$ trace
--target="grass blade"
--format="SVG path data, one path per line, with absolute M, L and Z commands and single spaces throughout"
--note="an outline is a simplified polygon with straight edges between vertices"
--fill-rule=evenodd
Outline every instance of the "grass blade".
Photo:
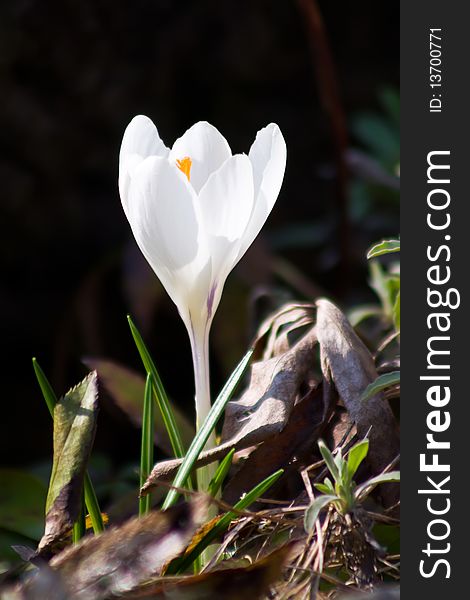
M 183 442 L 167 395 L 157 370 L 153 361 L 137 328 L 128 314 L 128 321 L 131 332 L 138 351 L 147 373 L 151 373 L 152 377 L 152 385 L 155 399 L 161 413 L 164 423 L 169 435 L 170 441 L 175 457 L 183 457 L 185 453 Z
M 54 408 L 57 402 L 57 398 L 49 382 L 42 369 L 35 358 L 32 359 L 33 367 L 37 380 L 50 413 L 53 419 Z
M 88 472 L 85 472 L 84 485 L 85 502 L 92 524 L 95 535 L 105 530 L 102 515 L 96 495 L 90 478 Z M 35 358 L 32 358 L 33 368 L 45 401 L 52 418 L 54 418 L 54 408 L 57 402 L 57 397 L 45 374 Z
M 95 535 L 104 531 L 104 525 L 103 518 L 96 494 L 87 470 L 84 477 L 84 492 L 85 502 L 90 518 Z
M 235 452 L 235 448 L 233 448 L 224 458 L 219 465 L 210 483 L 208 488 L 208 492 L 212 497 L 216 497 L 231 466 L 233 457 Z
M 190 447 L 179 468 L 173 483 L 174 487 L 183 487 L 191 472 L 198 457 L 205 445 L 211 433 L 221 416 L 224 410 L 226 405 L 232 396 L 248 365 L 254 350 L 251 348 L 245 355 L 232 374 L 229 378 L 213 405 L 207 417 L 191 443 Z M 170 490 L 163 504 L 163 509 L 170 508 L 176 501 L 179 494 L 176 490 Z
M 237 515 L 237 511 L 241 511 L 245 509 L 263 495 L 279 478 L 283 474 L 284 470 L 280 469 L 265 479 L 256 486 L 234 505 L 233 510 L 226 513 L 221 517 L 217 523 L 196 545 L 189 553 L 176 562 L 174 569 L 168 569 L 166 574 L 170 574 L 176 570 L 180 572 L 188 568 L 194 560 L 196 560 L 212 541 L 222 535 L 229 526 L 231 522 Z
M 78 542 L 85 535 L 86 531 L 86 519 L 84 501 L 84 494 L 82 491 L 82 496 L 81 501 L 79 515 L 76 522 L 74 523 L 72 531 L 72 540 L 74 544 Z
M 148 477 L 153 464 L 154 435 L 154 404 L 152 396 L 152 375 L 148 372 L 145 386 L 142 425 L 141 459 L 140 468 L 140 489 L 143 485 Z M 150 511 L 151 499 L 151 494 L 147 494 L 146 496 L 139 498 L 139 516 L 143 516 Z

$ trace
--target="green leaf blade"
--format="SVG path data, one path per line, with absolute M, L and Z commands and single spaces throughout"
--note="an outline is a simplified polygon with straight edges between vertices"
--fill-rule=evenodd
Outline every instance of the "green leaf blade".
M 329 484 L 325 483 L 316 483 L 315 482 L 314 487 L 323 494 L 328 495 L 335 495 L 335 491 L 330 481 L 330 483 Z
M 394 371 L 380 375 L 377 379 L 367 386 L 362 394 L 361 399 L 363 401 L 367 401 L 375 395 L 390 387 L 400 384 L 400 371 Z
M 400 319 L 401 309 L 400 290 L 399 290 L 396 295 L 395 302 L 393 309 L 393 319 L 395 328 L 398 333 L 400 330 L 401 317 Z
M 173 484 L 176 487 L 183 487 L 189 476 L 199 455 L 203 449 L 210 435 L 225 409 L 226 405 L 232 396 L 251 359 L 254 349 L 250 348 L 227 381 L 225 385 L 213 405 L 206 419 L 194 438 L 187 453 L 182 462 L 175 477 Z M 163 504 L 163 509 L 167 508 L 175 503 L 179 495 L 176 490 L 170 490 Z
M 79 516 L 73 525 L 72 534 L 72 542 L 75 544 L 79 542 L 84 536 L 86 532 L 86 519 L 84 501 L 84 493 L 82 492 L 80 504 Z
M 367 495 L 365 492 L 369 493 L 369 488 L 372 488 L 379 484 L 388 483 L 396 483 L 400 482 L 400 471 L 390 471 L 392 472 L 384 473 L 372 478 L 360 485 L 356 488 L 355 495 L 356 499 L 360 500 Z
M 154 434 L 154 404 L 152 396 L 152 375 L 148 372 L 145 386 L 144 397 L 142 423 L 141 450 L 140 473 L 140 487 L 142 487 L 148 477 L 153 464 Z M 151 501 L 151 495 L 149 494 L 139 499 L 139 515 L 144 516 L 150 511 Z
M 208 492 L 212 497 L 216 497 L 231 466 L 233 458 L 235 451 L 234 447 L 224 458 L 220 463 L 209 485 Z
M 335 482 L 339 483 L 341 478 L 340 476 L 340 472 L 338 468 L 332 453 L 331 452 L 323 441 L 324 440 L 319 440 L 318 445 L 321 454 L 324 460 L 326 465 L 329 470 L 335 481 Z
M 57 398 L 49 382 L 42 369 L 35 358 L 32 359 L 33 367 L 34 371 L 45 401 L 51 415 L 53 418 L 54 409 L 57 402 Z
M 98 534 L 104 531 L 105 528 L 101 511 L 94 488 L 88 472 L 85 472 L 84 485 L 84 490 L 85 502 L 91 521 L 94 533 Z
M 96 423 L 97 397 L 97 387 L 96 374 L 92 373 L 79 384 L 66 393 L 64 397 L 59 400 L 54 409 L 54 459 L 48 495 L 46 502 L 46 512 L 48 512 L 62 489 L 66 484 L 81 461 L 76 459 L 83 458 L 85 446 L 88 451 L 93 440 Z
M 54 409 L 54 452 L 52 469 L 46 503 L 46 523 L 45 532 L 39 546 L 40 549 L 48 546 L 65 534 L 79 514 L 81 497 L 83 489 L 85 472 L 95 434 L 96 424 L 98 393 L 96 372 L 92 372 L 80 383 L 69 391 L 58 401 Z M 76 528 L 82 530 L 80 522 Z
M 304 520 L 304 528 L 307 533 L 311 533 L 313 530 L 318 517 L 322 509 L 334 501 L 340 499 L 335 495 L 322 495 L 318 497 L 310 504 L 305 513 Z
M 151 372 L 154 396 L 160 411 L 170 439 L 170 441 L 175 457 L 181 458 L 185 455 L 185 450 L 172 408 L 158 372 L 149 352 L 137 328 L 133 322 L 130 316 L 128 316 L 128 321 L 135 344 L 139 353 L 145 369 L 147 373 Z
M 261 482 L 250 491 L 234 505 L 233 510 L 226 513 L 222 516 L 215 526 L 211 529 L 207 533 L 188 554 L 178 561 L 176 566 L 178 571 L 182 571 L 189 567 L 201 554 L 207 547 L 210 543 L 224 533 L 237 513 L 236 511 L 240 511 L 244 510 L 263 495 L 281 476 L 285 470 L 280 469 Z M 167 570 L 168 574 L 173 571 Z
M 369 446 L 369 439 L 364 439 L 359 442 L 352 447 L 349 452 L 347 461 L 348 473 L 349 481 L 351 481 L 356 473 L 360 465 L 368 454 Z
M 84 483 L 85 502 L 91 519 L 93 529 L 95 534 L 101 533 L 104 529 L 104 525 L 102 515 L 94 488 L 88 472 L 85 472 Z M 34 371 L 45 401 L 51 415 L 54 420 L 54 409 L 57 403 L 57 397 L 50 383 L 36 359 L 34 357 L 32 360 Z
M 400 240 L 392 239 L 384 240 L 372 246 L 369 250 L 367 254 L 367 259 L 375 258 L 383 255 L 398 252 L 400 251 Z

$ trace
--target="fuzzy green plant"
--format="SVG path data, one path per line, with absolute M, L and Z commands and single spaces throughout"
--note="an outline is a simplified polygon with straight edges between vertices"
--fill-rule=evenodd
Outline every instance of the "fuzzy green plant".
M 314 499 L 305 512 L 304 525 L 307 532 L 313 531 L 316 522 L 322 509 L 331 505 L 341 514 L 345 514 L 351 511 L 360 504 L 375 486 L 384 483 L 398 482 L 401 474 L 397 471 L 386 472 L 371 478 L 359 485 L 355 484 L 354 477 L 359 467 L 368 454 L 369 446 L 369 439 L 362 439 L 349 450 L 347 458 L 343 457 L 341 448 L 337 449 L 335 457 L 322 440 L 318 442 L 319 449 L 331 477 L 326 477 L 323 482 L 314 484 L 316 489 L 322 493 Z

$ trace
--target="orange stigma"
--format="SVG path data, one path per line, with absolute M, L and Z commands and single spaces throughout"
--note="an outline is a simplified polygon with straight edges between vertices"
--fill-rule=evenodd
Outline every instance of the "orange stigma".
M 184 157 L 184 158 L 180 160 L 176 160 L 176 164 L 179 169 L 185 174 L 189 182 L 190 180 L 190 173 L 192 164 L 192 160 L 188 157 Z

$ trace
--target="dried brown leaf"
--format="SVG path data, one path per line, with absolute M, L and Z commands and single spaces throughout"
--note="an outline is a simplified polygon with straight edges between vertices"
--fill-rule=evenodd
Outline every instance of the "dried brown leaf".
M 271 473 L 281 468 L 285 468 L 295 458 L 300 460 L 307 450 L 312 448 L 328 421 L 334 404 L 324 395 L 322 385 L 310 390 L 294 407 L 286 425 L 280 433 L 276 434 L 255 449 L 241 467 L 230 480 L 224 490 L 223 500 L 232 505 L 246 492 Z
M 267 360 L 273 357 L 282 355 L 290 349 L 291 345 L 290 334 L 294 331 L 313 322 L 313 313 L 314 305 L 310 303 L 289 303 L 284 305 L 281 309 L 268 317 L 261 325 L 258 330 L 256 340 L 256 355 L 259 357 L 262 351 L 261 360 Z
M 399 439 L 397 425 L 390 407 L 380 392 L 365 402 L 361 401 L 361 396 L 366 387 L 377 378 L 377 371 L 371 354 L 356 334 L 343 313 L 333 304 L 325 299 L 317 300 L 317 332 L 320 348 L 322 369 L 325 379 L 332 380 L 351 418 L 355 424 L 360 437 L 366 436 L 369 431 L 370 446 L 368 461 L 373 471 L 379 474 L 399 453 Z M 398 492 L 393 491 L 393 496 Z
M 280 356 L 252 364 L 249 386 L 239 400 L 229 402 L 226 409 L 222 437 L 223 442 L 231 441 L 232 444 L 243 439 L 244 447 L 260 442 L 281 431 L 286 424 L 295 402 L 301 391 L 302 385 L 307 384 L 312 375 L 314 352 L 317 342 L 315 328 L 311 328 L 292 348 Z
M 201 453 L 196 465 L 200 467 L 220 459 L 233 448 L 240 450 L 264 441 L 281 431 L 287 423 L 295 402 L 301 396 L 303 388 L 307 389 L 311 384 L 315 350 L 317 342 L 315 329 L 313 326 L 292 348 L 281 356 L 252 364 L 249 386 L 240 399 L 229 402 L 226 409 L 221 444 L 214 449 Z M 172 476 L 181 463 L 181 459 L 174 459 L 156 464 L 140 493 L 147 493 L 158 480 L 167 478 Z

